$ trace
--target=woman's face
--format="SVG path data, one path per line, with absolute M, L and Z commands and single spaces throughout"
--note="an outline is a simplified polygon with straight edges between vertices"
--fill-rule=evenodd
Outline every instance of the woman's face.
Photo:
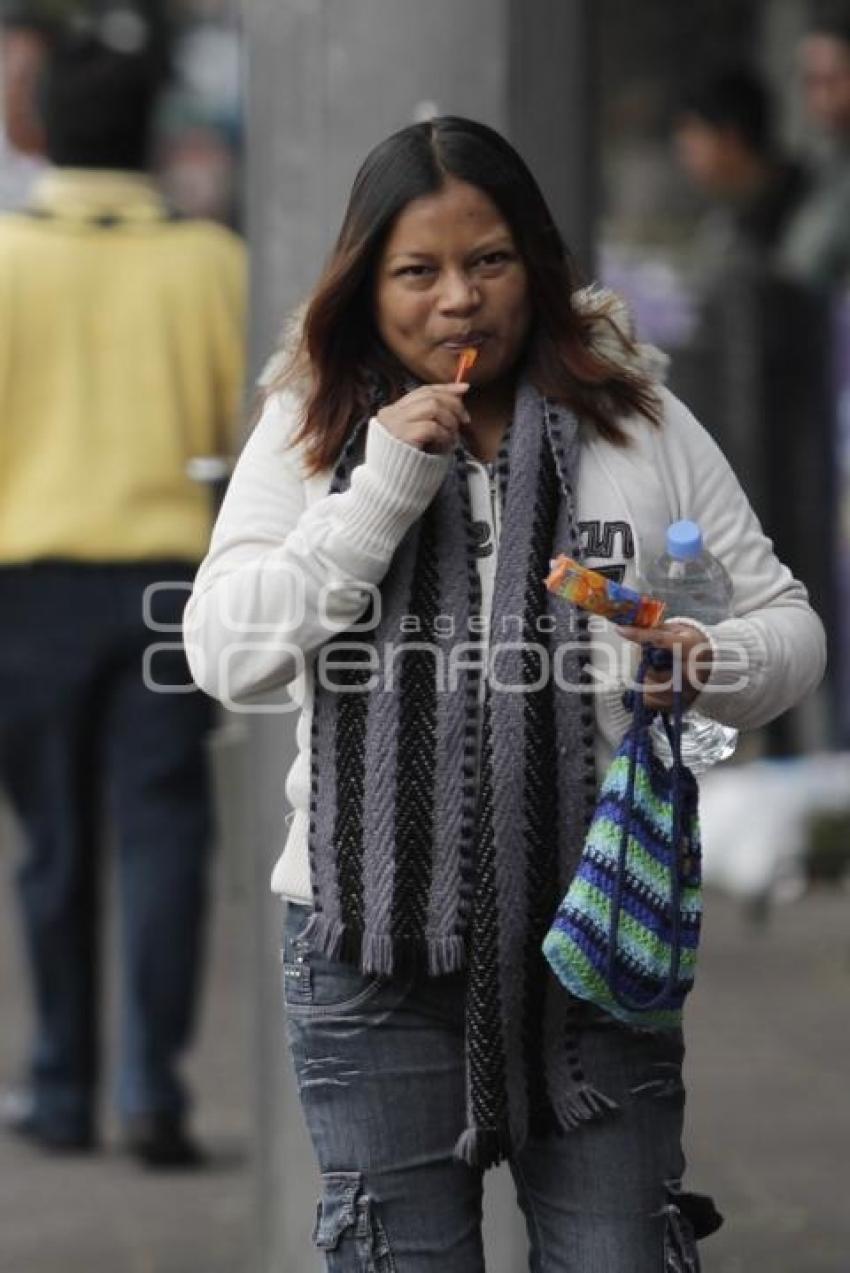
M 440 192 L 413 200 L 398 216 L 378 262 L 375 293 L 376 323 L 384 343 L 413 374 L 427 384 L 453 381 L 460 349 L 475 345 L 479 358 L 467 379 L 474 384 L 486 384 L 513 371 L 520 356 L 530 324 L 531 311 L 527 273 L 507 224 L 489 197 L 475 186 L 451 179 Z

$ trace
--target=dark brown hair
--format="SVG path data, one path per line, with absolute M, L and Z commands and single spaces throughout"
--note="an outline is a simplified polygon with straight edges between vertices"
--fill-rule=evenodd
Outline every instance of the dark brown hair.
M 650 377 L 595 349 L 590 329 L 607 323 L 624 360 L 636 350 L 629 336 L 613 323 L 604 303 L 591 312 L 577 309 L 571 300 L 579 284 L 576 271 L 536 181 L 519 155 L 498 133 L 479 123 L 456 117 L 443 117 L 404 128 L 371 151 L 356 177 L 339 237 L 323 274 L 307 306 L 300 332 L 282 367 L 266 389 L 268 393 L 299 384 L 306 386 L 305 418 L 294 442 L 304 442 L 306 470 L 314 473 L 335 461 L 355 419 L 369 410 L 378 385 L 390 400 L 401 395 L 410 375 L 379 339 L 373 312 L 374 277 L 379 255 L 397 217 L 412 200 L 439 192 L 450 178 L 466 182 L 485 192 L 509 225 L 527 272 L 533 319 L 526 350 L 528 374 L 541 393 L 567 404 L 611 442 L 622 445 L 627 441 L 617 418 L 638 412 L 657 424 L 661 410 Z

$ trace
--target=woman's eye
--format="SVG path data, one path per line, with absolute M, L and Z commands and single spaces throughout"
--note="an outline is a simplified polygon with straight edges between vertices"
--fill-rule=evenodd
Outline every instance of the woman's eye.
M 500 265 L 512 259 L 511 254 L 506 251 L 496 251 L 479 256 L 477 263 L 486 267 Z
M 432 267 L 421 264 L 412 264 L 401 268 L 397 272 L 397 276 L 402 277 L 423 278 L 432 272 Z

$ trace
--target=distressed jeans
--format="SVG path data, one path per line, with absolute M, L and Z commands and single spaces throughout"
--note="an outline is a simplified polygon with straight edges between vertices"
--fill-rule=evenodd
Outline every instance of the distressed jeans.
M 453 1159 L 453 1147 L 464 1122 L 464 974 L 433 979 L 415 974 L 381 977 L 363 975 L 356 967 L 322 957 L 302 938 L 310 908 L 289 902 L 283 928 L 282 964 L 287 1034 L 303 1111 L 323 1177 L 313 1236 L 331 1273 L 480 1273 L 485 1268 L 481 1234 L 482 1172 Z M 618 1103 L 618 1111 L 568 1133 L 531 1138 L 509 1163 L 528 1229 L 530 1273 L 699 1273 L 696 1239 L 720 1224 L 710 1199 L 682 1192 L 683 1048 L 681 1033 L 635 1031 L 590 1008 L 581 1033 L 583 1066 L 589 1081 Z

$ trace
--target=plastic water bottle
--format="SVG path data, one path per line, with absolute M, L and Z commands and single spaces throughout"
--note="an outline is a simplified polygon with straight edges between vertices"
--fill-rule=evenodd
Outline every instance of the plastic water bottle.
M 700 527 L 693 521 L 682 520 L 669 525 L 665 551 L 652 562 L 645 574 L 646 588 L 653 596 L 667 603 L 667 617 L 688 617 L 711 626 L 730 617 L 733 587 L 730 577 L 720 561 L 705 548 Z M 696 774 L 733 755 L 737 743 L 738 731 L 708 718 L 697 711 L 689 710 L 683 715 L 682 760 Z M 651 733 L 654 750 L 668 766 L 672 760 L 671 748 L 661 721 L 657 718 L 652 725 Z

